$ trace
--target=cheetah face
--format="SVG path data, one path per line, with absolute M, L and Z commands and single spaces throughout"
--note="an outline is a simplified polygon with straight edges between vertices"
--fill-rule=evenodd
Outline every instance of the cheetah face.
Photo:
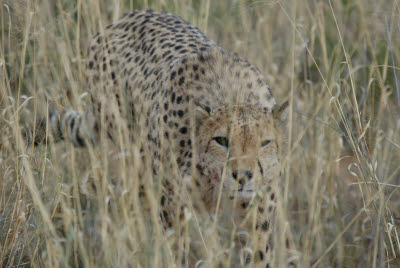
M 253 197 L 256 191 L 268 189 L 272 181 L 279 173 L 280 167 L 279 163 L 280 153 L 280 149 L 282 146 L 283 126 L 282 115 L 287 106 L 286 104 L 279 112 L 274 114 L 264 112 L 253 108 L 241 107 L 237 107 L 229 109 L 221 109 L 205 117 L 198 128 L 197 137 L 198 168 L 202 177 L 210 186 L 217 195 L 221 186 L 224 194 L 228 194 L 231 199 L 235 197 L 238 199 L 248 199 Z

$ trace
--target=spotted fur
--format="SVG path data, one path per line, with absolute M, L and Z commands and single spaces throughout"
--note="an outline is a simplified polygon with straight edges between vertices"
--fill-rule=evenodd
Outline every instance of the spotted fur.
M 272 92 L 260 71 L 254 66 L 234 53 L 223 49 L 196 28 L 178 17 L 164 12 L 160 13 L 149 10 L 137 10 L 126 14 L 119 20 L 109 25 L 100 33 L 95 36 L 88 49 L 86 75 L 92 107 L 85 113 L 71 111 L 54 113 L 50 119 L 52 134 L 59 139 L 66 138 L 78 146 L 85 146 L 88 142 L 97 143 L 101 129 L 105 130 L 111 138 L 115 138 L 115 130 L 121 122 L 132 132 L 137 131 L 141 132 L 148 150 L 153 156 L 154 173 L 158 173 L 163 157 L 163 150 L 168 149 L 173 152 L 182 176 L 192 180 L 187 190 L 198 193 L 205 208 L 214 211 L 220 187 L 224 196 L 238 203 L 235 219 L 240 223 L 245 217 L 257 193 L 261 198 L 257 205 L 257 224 L 248 223 L 248 230 L 254 228 L 261 233 L 253 259 L 264 265 L 270 265 L 270 251 L 269 238 L 272 230 L 271 221 L 276 201 L 276 180 L 280 167 L 280 153 L 287 104 L 277 108 Z M 175 228 L 179 223 L 175 222 L 175 210 L 172 183 L 167 180 L 161 202 L 161 217 L 166 227 Z

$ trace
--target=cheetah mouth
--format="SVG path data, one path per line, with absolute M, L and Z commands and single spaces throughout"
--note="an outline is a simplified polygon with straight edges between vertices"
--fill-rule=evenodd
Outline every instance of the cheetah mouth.
M 202 176 L 217 184 L 221 183 L 221 177 L 219 172 L 211 172 L 207 170 L 202 166 L 199 163 L 198 165 L 197 163 L 196 168 L 201 176 Z
M 254 198 L 256 196 L 256 192 L 255 192 L 252 190 L 248 190 L 244 191 L 237 191 L 232 194 L 229 196 L 230 200 L 232 200 L 236 198 L 238 200 L 246 200 Z

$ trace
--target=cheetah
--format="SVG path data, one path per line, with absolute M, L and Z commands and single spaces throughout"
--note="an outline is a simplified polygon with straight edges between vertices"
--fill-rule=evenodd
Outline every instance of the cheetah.
M 146 149 L 152 156 L 152 166 L 155 174 L 159 173 L 160 165 L 166 156 L 163 152 L 168 149 L 175 157 L 175 161 L 183 178 L 189 178 L 188 191 L 197 194 L 202 206 L 211 212 L 215 210 L 218 197 L 237 202 L 234 218 L 240 223 L 246 216 L 249 209 L 249 203 L 255 196 L 259 197 L 256 209 L 256 222 L 247 221 L 246 230 L 260 233 L 253 256 L 246 262 L 256 262 L 264 267 L 271 266 L 270 238 L 272 230 L 272 220 L 276 203 L 277 180 L 281 167 L 280 162 L 284 140 L 288 110 L 288 102 L 278 105 L 264 77 L 258 69 L 235 53 L 223 49 L 199 30 L 179 17 L 168 13 L 149 10 L 136 10 L 124 15 L 95 36 L 88 49 L 86 76 L 90 98 L 90 107 L 85 113 L 73 110 L 53 112 L 50 116 L 51 134 L 55 140 L 67 139 L 79 148 L 91 143 L 96 144 L 100 138 L 101 129 L 113 140 L 119 122 L 124 122 L 131 132 L 140 128 Z M 160 202 L 160 216 L 165 228 L 177 228 L 180 217 L 175 217 L 173 183 L 166 180 Z

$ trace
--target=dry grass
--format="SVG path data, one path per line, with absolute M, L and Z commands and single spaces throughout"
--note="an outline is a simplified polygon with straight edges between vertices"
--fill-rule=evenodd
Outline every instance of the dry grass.
M 285 168 L 281 178 L 280 202 L 275 221 L 274 245 L 275 267 L 283 267 L 287 257 L 280 248 L 288 238 L 292 245 L 290 255 L 298 261 L 300 267 L 396 267 L 400 264 L 400 102 L 398 81 L 400 56 L 400 2 L 385 0 L 286 1 L 222 0 L 117 0 L 57 1 L 35 0 L 2 0 L 0 11 L 0 260 L 0 266 L 64 267 L 81 265 L 87 267 L 172 267 L 174 263 L 170 238 L 163 234 L 157 215 L 159 183 L 138 160 L 140 156 L 135 144 L 120 143 L 115 149 L 107 143 L 86 150 L 73 148 L 70 144 L 62 143 L 36 147 L 24 145 L 20 132 L 22 124 L 35 122 L 36 118 L 57 106 L 70 107 L 85 107 L 87 99 L 83 69 L 88 41 L 97 31 L 127 11 L 137 8 L 150 8 L 175 13 L 197 26 L 225 48 L 236 51 L 263 71 L 279 102 L 288 99 L 292 102 L 289 129 L 289 152 L 284 162 Z M 234 251 L 229 249 L 231 230 L 211 228 L 208 221 L 201 222 L 194 212 L 187 222 L 192 235 L 204 235 L 203 247 L 208 265 L 216 264 L 221 253 L 227 252 L 230 257 L 225 266 L 236 263 Z M 149 198 L 143 203 L 137 196 L 139 179 L 150 181 L 147 191 Z M 129 156 L 123 155 L 120 151 L 130 151 Z

